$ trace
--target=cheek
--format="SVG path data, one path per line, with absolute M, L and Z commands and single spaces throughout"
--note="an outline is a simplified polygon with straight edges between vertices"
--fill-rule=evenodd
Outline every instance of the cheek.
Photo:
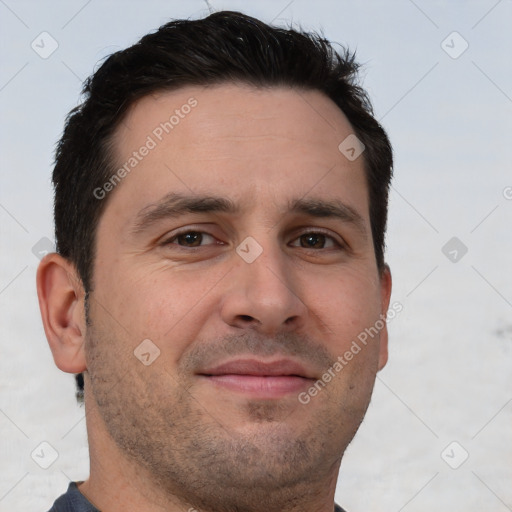
M 380 294 L 375 282 L 368 280 L 368 272 L 351 270 L 334 277 L 324 280 L 322 284 L 317 282 L 311 294 L 308 305 L 312 311 L 321 321 L 327 336 L 330 340 L 330 348 L 336 356 L 346 352 L 354 340 L 365 338 L 363 334 L 379 320 L 380 310 Z
M 195 339 L 203 324 L 212 313 L 212 309 L 218 302 L 212 303 L 210 299 L 215 295 L 215 288 L 227 272 L 211 268 L 189 270 L 184 267 L 171 267 L 166 261 L 151 265 L 146 264 L 140 267 L 119 265 L 104 282 L 102 294 L 104 302 L 108 303 L 111 316 L 129 332 L 132 338 L 141 340 L 149 338 L 160 348 L 165 347 L 178 354 L 182 351 Z

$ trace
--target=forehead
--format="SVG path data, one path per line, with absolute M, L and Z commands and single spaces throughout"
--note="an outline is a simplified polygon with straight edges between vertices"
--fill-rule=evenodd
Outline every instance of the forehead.
M 296 199 L 312 191 L 327 198 L 350 199 L 356 203 L 366 203 L 366 190 L 362 157 L 350 162 L 339 150 L 338 145 L 354 131 L 340 109 L 321 92 L 300 90 L 282 87 L 257 88 L 246 85 L 224 84 L 208 87 L 187 87 L 171 92 L 161 92 L 144 97 L 132 106 L 115 133 L 114 144 L 116 168 L 124 170 L 108 207 L 126 215 L 170 192 L 227 195 L 249 207 L 264 201 L 272 205 Z

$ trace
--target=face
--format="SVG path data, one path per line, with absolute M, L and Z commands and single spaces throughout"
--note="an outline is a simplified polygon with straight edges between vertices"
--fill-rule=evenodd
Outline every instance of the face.
M 315 482 L 331 478 L 367 410 L 377 370 L 385 364 L 387 339 L 385 327 L 348 360 L 347 353 L 364 330 L 376 324 L 387 309 L 390 280 L 378 274 L 372 241 L 363 157 L 350 162 L 337 147 L 353 130 L 341 111 L 321 93 L 278 88 L 259 90 L 247 86 L 223 85 L 208 88 L 188 88 L 145 97 L 134 105 L 115 134 L 114 147 L 121 180 L 113 187 L 98 227 L 93 289 L 90 295 L 86 350 L 90 393 L 86 399 L 93 403 L 110 437 L 128 458 L 152 475 L 164 490 L 191 500 L 198 507 L 226 510 L 235 502 L 246 507 L 256 499 L 270 509 L 280 500 L 307 492 Z

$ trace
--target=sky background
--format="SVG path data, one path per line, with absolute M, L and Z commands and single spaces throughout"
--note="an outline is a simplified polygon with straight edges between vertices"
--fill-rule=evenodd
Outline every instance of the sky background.
M 357 51 L 363 84 L 373 100 L 376 116 L 388 131 L 395 151 L 395 175 L 391 193 L 387 256 L 394 278 L 392 301 L 401 302 L 403 310 L 390 324 L 390 360 L 379 376 L 367 417 L 343 461 L 336 498 L 349 511 L 512 511 L 512 73 L 512 0 L 450 1 L 400 0 L 384 1 L 306 0 L 260 1 L 130 1 L 46 1 L 0 0 L 0 112 L 1 116 L 0 237 L 0 511 L 46 511 L 70 481 L 87 478 L 88 456 L 83 409 L 75 404 L 73 378 L 55 368 L 41 324 L 35 289 L 35 274 L 41 252 L 53 241 L 51 174 L 54 148 L 68 111 L 78 104 L 81 83 L 106 55 L 136 42 L 141 36 L 173 18 L 199 18 L 216 9 L 240 10 L 268 22 L 324 32 L 326 37 Z

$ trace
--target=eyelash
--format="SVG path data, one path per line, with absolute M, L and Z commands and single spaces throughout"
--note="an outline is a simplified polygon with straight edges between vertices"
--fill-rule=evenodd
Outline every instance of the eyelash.
M 315 234 L 316 235 L 322 235 L 331 240 L 335 246 L 331 248 L 324 248 L 318 249 L 302 247 L 302 249 L 315 251 L 324 250 L 334 250 L 332 249 L 343 250 L 346 248 L 345 244 L 338 241 L 335 237 L 320 229 L 316 229 L 314 230 L 304 231 L 297 235 L 293 240 L 294 241 L 305 235 Z M 191 233 L 205 235 L 209 236 L 215 239 L 215 236 L 205 231 L 189 229 L 175 234 L 170 238 L 161 243 L 163 246 L 174 245 L 184 250 L 198 249 L 206 246 L 202 245 L 195 247 L 190 247 L 178 244 L 174 244 L 174 241 L 179 237 Z M 209 245 L 222 245 L 220 244 L 206 244 Z

